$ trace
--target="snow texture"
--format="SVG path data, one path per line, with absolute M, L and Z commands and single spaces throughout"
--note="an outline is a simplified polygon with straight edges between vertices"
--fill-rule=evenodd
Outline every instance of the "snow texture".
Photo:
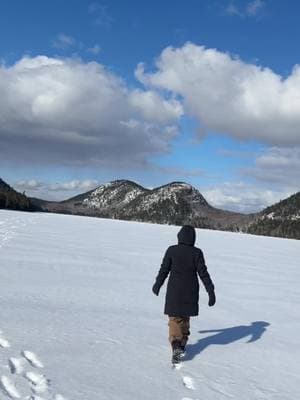
M 166 247 L 176 242 L 178 227 L 63 215 L 15 212 L 0 210 L 0 302 L 1 306 L 0 335 L 0 399 L 53 400 L 201 400 L 231 399 L 256 400 L 292 400 L 300 398 L 299 280 L 300 241 L 197 229 L 197 245 L 203 249 L 209 270 L 216 286 L 217 302 L 214 308 L 207 307 L 208 298 L 203 287 L 200 293 L 200 316 L 191 320 L 191 335 L 186 354 L 178 370 L 171 368 L 171 351 L 167 338 L 167 319 L 163 314 L 165 286 L 158 298 L 152 294 L 151 288 Z

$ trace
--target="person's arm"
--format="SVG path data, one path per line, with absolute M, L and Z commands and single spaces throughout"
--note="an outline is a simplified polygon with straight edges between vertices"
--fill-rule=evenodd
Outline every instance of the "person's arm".
M 207 269 L 202 251 L 200 249 L 199 256 L 197 263 L 197 271 L 200 278 L 209 296 L 209 300 L 208 304 L 209 306 L 213 306 L 215 304 L 216 300 L 214 288 L 214 285 L 211 279 Z
M 167 249 L 167 250 L 163 258 L 163 259 L 159 272 L 157 276 L 154 284 L 152 290 L 154 294 L 158 296 L 159 292 L 160 289 L 168 275 L 170 271 L 171 267 L 171 259 L 169 253 L 169 249 Z

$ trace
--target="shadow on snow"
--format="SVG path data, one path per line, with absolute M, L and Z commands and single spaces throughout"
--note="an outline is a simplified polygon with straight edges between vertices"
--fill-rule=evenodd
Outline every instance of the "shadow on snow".
M 187 354 L 185 358 L 187 360 L 192 360 L 195 356 L 203 351 L 208 347 L 214 345 L 226 345 L 250 336 L 249 340 L 245 343 L 252 343 L 260 339 L 261 337 L 267 329 L 266 327 L 270 325 L 268 322 L 262 321 L 252 322 L 250 325 L 244 325 L 236 326 L 228 328 L 221 329 L 198 331 L 202 334 L 211 333 L 215 333 L 215 334 L 199 339 L 197 343 L 187 345 Z

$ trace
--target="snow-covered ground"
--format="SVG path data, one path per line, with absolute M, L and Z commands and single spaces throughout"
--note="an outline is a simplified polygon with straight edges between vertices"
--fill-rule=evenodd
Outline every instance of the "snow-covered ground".
M 300 398 L 300 269 L 300 241 L 279 239 L 204 230 L 197 230 L 197 245 L 203 249 L 209 270 L 216 286 L 217 304 L 212 308 L 208 308 L 206 291 L 201 287 L 199 317 L 192 319 L 190 343 L 186 359 L 179 370 L 171 370 L 166 318 L 163 314 L 165 288 L 157 299 L 152 293 L 151 288 L 166 247 L 176 242 L 177 227 L 62 215 L 22 213 L 0 210 L 0 389 L 0 398 L 75 400 L 211 400 L 226 399 L 253 400 L 259 399 L 295 400 Z

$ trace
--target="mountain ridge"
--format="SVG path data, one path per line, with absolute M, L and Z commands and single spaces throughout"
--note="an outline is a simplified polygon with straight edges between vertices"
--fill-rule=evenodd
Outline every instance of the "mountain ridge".
M 3 202 L 3 191 L 13 191 L 22 197 L 13 197 L 24 206 L 24 200 L 28 199 L 27 206 L 30 211 L 40 211 L 117 219 L 134 221 L 176 225 L 191 224 L 198 228 L 203 228 L 230 231 L 239 231 L 252 234 L 300 239 L 300 191 L 293 195 L 256 213 L 246 214 L 219 209 L 209 204 L 200 191 L 190 184 L 183 181 L 175 181 L 150 189 L 130 180 L 120 179 L 105 183 L 92 190 L 74 196 L 62 201 L 50 201 L 34 198 L 29 198 L 15 191 L 6 183 L 0 179 L 0 208 L 7 208 Z M 16 203 L 12 209 L 22 209 Z M 1 189 L 2 191 L 2 204 L 1 201 Z
M 259 213 L 255 219 L 248 228 L 248 233 L 254 234 L 288 238 L 300 239 L 300 191 L 285 199 L 267 207 Z
M 187 183 L 182 181 L 175 181 L 150 189 L 142 186 L 133 181 L 123 179 L 109 182 L 99 186 L 93 190 L 70 198 L 61 202 L 52 202 L 46 203 L 47 207 L 46 211 L 95 216 L 109 218 L 178 225 L 186 223 L 194 224 L 197 227 L 227 230 L 240 230 L 240 225 L 245 225 L 253 216 L 244 214 L 221 210 L 210 205 L 199 191 L 199 190 Z

